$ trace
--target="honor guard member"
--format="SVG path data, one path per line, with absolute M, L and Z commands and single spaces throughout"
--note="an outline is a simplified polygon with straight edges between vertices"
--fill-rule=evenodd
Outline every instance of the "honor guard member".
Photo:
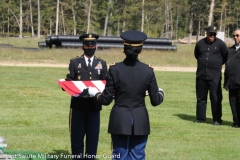
M 222 121 L 222 97 L 223 99 L 222 92 L 221 83 L 222 75 L 221 68 L 222 70 L 222 65 L 226 62 L 228 53 L 228 49 L 225 43 L 220 39 L 216 38 L 217 30 L 215 26 L 209 26 L 206 30 L 206 37 L 197 42 L 195 47 L 194 54 L 197 61 L 196 82 L 196 96 L 197 100 L 196 109 L 196 119 L 198 123 L 202 123 L 206 121 L 206 110 L 207 105 L 208 91 L 210 92 L 210 96 L 212 116 L 214 125 L 221 125 Z
M 97 151 L 98 142 L 100 125 L 100 112 L 102 108 L 101 104 L 97 103 L 95 98 L 89 97 L 71 97 L 70 112 L 69 118 L 70 126 L 71 146 L 72 154 L 74 158 L 72 159 L 95 159 Z M 66 80 L 76 81 L 95 80 L 105 80 L 107 72 L 107 67 L 106 62 L 94 56 L 97 47 L 96 40 L 100 37 L 95 34 L 84 34 L 79 37 L 82 42 L 82 47 L 84 54 L 79 57 L 74 58 L 70 60 L 69 69 Z M 86 140 L 84 145 L 84 136 Z M 85 147 L 85 152 L 83 151 Z
M 131 30 L 122 33 L 121 37 L 124 41 L 124 52 L 126 57 L 123 61 L 110 66 L 107 76 L 106 85 L 104 90 L 101 94 L 96 88 L 92 87 L 88 88 L 89 95 L 94 96 L 99 104 L 108 105 L 112 102 L 114 95 L 115 101 L 110 114 L 108 133 L 110 133 L 113 145 L 112 159 L 125 160 L 145 160 L 145 149 L 148 137 L 150 133 L 150 127 L 149 118 L 145 102 L 146 91 L 148 91 L 150 100 L 153 106 L 157 106 L 163 102 L 164 94 L 163 90 L 158 87 L 154 71 L 152 67 L 139 61 L 138 55 L 142 50 L 143 43 L 147 38 L 146 34 L 138 31 Z
M 235 29 L 233 37 L 235 41 L 235 44 L 231 47 L 229 48 L 228 59 L 228 60 L 226 64 L 224 75 L 224 88 L 228 91 L 229 101 L 232 113 L 233 119 L 233 127 L 237 127 L 236 128 L 240 127 L 240 83 L 240 79 L 237 75 L 239 74 L 239 68 L 240 68 L 239 64 L 240 60 L 239 56 L 240 46 L 240 28 L 236 28 L 238 29 Z

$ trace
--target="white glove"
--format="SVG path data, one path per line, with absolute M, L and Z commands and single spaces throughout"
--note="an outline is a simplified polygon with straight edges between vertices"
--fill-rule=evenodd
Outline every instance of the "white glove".
M 159 88 L 159 92 L 162 93 L 163 96 L 165 96 L 165 94 L 163 90 L 164 89 Z
M 89 87 L 88 90 L 88 92 L 89 96 L 94 97 L 96 94 L 97 93 L 99 92 L 97 88 L 93 87 Z

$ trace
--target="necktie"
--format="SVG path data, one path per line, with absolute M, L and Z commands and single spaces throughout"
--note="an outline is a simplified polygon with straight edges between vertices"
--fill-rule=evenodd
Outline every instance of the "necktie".
M 88 59 L 88 71 L 91 71 L 91 61 L 92 60 Z

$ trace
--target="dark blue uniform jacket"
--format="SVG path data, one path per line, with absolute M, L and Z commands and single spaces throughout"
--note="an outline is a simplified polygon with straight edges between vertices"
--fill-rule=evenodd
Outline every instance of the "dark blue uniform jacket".
M 104 91 L 100 94 L 96 95 L 97 101 L 101 104 L 107 105 L 111 103 L 113 99 L 113 94 L 115 97 L 115 101 L 112 109 L 110 115 L 108 133 L 114 134 L 133 135 L 146 135 L 150 134 L 150 127 L 149 118 L 147 110 L 145 103 L 146 91 L 148 91 L 150 100 L 152 105 L 155 106 L 159 105 L 163 101 L 163 97 L 158 91 L 158 87 L 154 72 L 150 66 L 143 63 L 138 60 L 130 60 L 126 59 L 122 62 L 118 63 L 110 67 L 107 78 L 106 86 Z
M 67 80 L 79 81 L 90 80 L 104 80 L 106 79 L 107 69 L 106 61 L 104 61 L 94 56 L 94 59 L 92 63 L 92 70 L 88 72 L 88 68 L 83 55 L 80 57 L 78 57 L 70 60 L 69 68 L 69 72 L 67 75 L 66 81 Z M 74 97 L 72 97 L 70 106 L 71 108 L 78 109 L 82 111 L 99 111 L 103 108 L 102 107 L 99 103 L 98 104 L 94 98 Z

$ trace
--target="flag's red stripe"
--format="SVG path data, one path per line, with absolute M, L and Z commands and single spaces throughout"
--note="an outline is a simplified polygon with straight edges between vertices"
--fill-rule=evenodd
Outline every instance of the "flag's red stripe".
M 80 92 L 71 81 L 58 81 L 59 85 L 67 92 L 71 95 L 74 96 L 77 94 L 80 94 Z
M 73 93 L 73 95 L 79 94 L 79 90 L 78 89 L 76 89 L 75 85 L 73 83 L 65 82 L 63 84 L 66 86 L 67 90 L 68 90 Z M 72 86 L 74 86 L 74 88 Z M 72 85 L 73 84 L 73 85 Z M 81 92 L 81 91 L 80 92 Z
M 64 89 L 64 91 L 65 91 L 71 95 L 72 95 L 76 94 L 70 90 L 66 87 L 62 81 L 58 81 L 58 85 L 59 83 L 60 87 Z
M 102 80 L 102 81 L 106 86 L 106 80 Z
M 69 89 L 73 92 L 77 94 L 80 94 L 82 91 L 78 89 L 72 81 L 66 81 L 64 82 L 65 84 L 68 88 Z
M 86 85 L 87 89 L 89 87 L 97 87 L 91 82 L 93 81 L 81 81 Z
M 77 94 L 78 93 L 73 92 L 64 82 L 60 82 L 61 85 L 64 90 L 68 93 L 73 96 Z

